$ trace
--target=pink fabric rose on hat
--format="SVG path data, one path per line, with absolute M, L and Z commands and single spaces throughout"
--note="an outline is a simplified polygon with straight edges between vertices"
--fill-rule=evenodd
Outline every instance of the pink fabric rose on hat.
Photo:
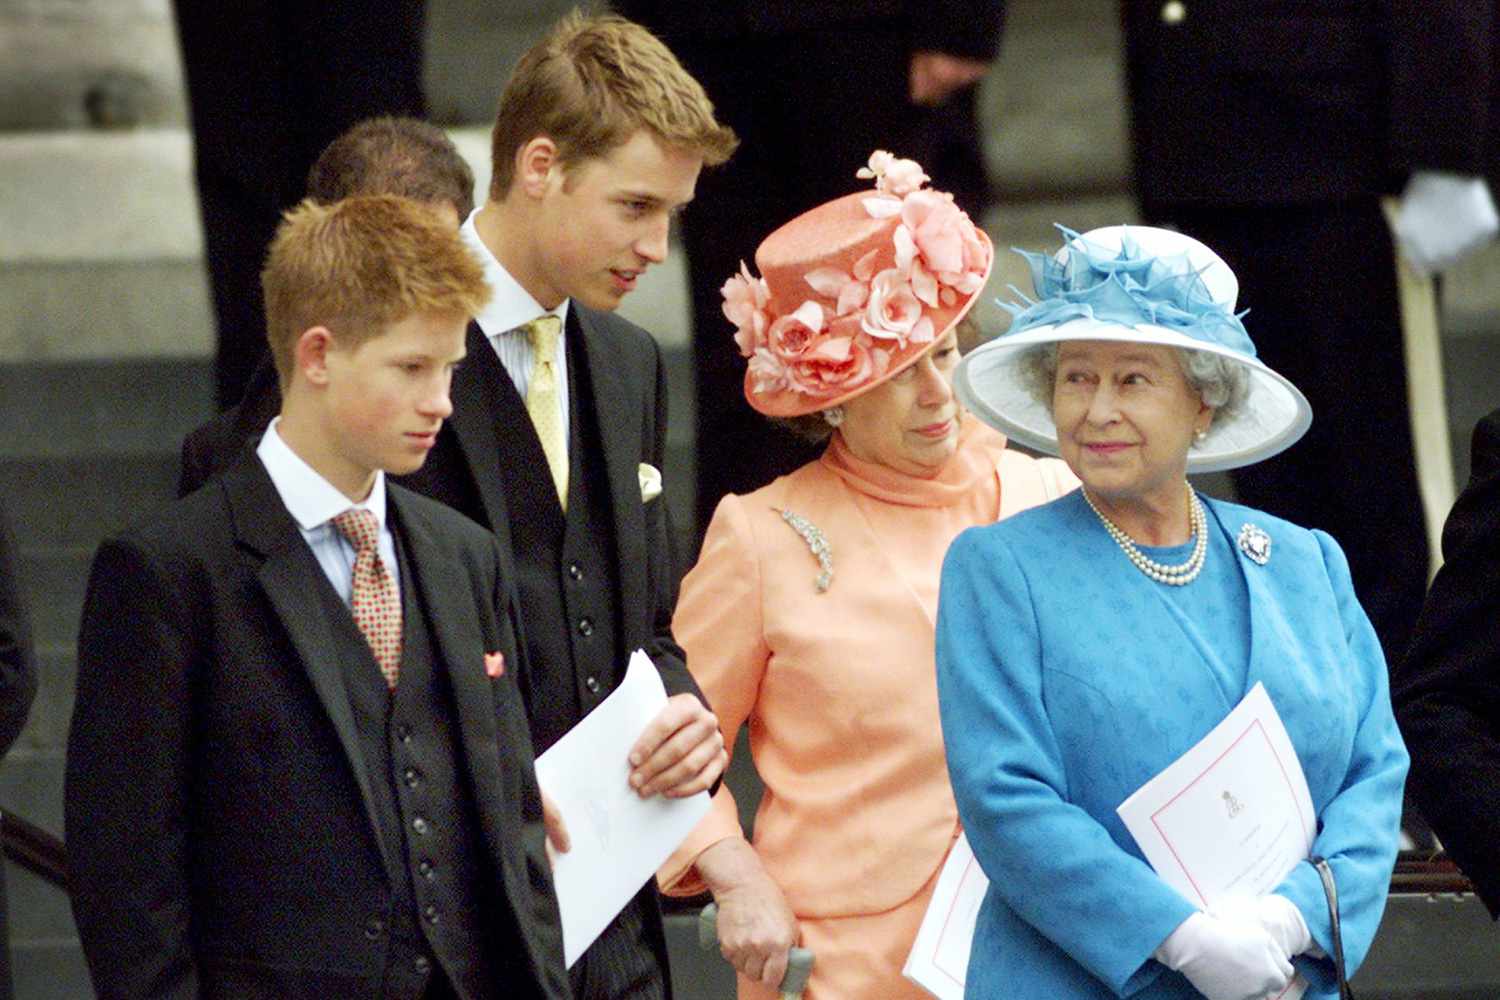
M 931 319 L 925 316 L 909 279 L 898 269 L 892 268 L 879 272 L 871 281 L 869 297 L 861 323 L 862 329 L 872 337 L 895 341 L 903 347 L 909 339 L 915 342 L 931 341 L 934 333 Z
M 753 380 L 754 392 L 765 393 L 785 391 L 793 387 L 788 368 L 785 362 L 763 346 L 755 350 L 749 361 L 748 368 Z
M 805 353 L 820 337 L 824 324 L 824 310 L 815 302 L 809 301 L 804 303 L 793 312 L 783 316 L 772 323 L 767 333 L 769 350 L 784 361 L 791 362 Z
M 914 193 L 904 200 L 901 215 L 903 227 L 908 231 L 927 268 L 937 274 L 959 274 L 964 268 L 964 244 L 965 230 L 973 225 L 953 201 L 950 195 L 925 189 Z
M 874 273 L 874 262 L 879 253 L 878 247 L 866 253 L 855 263 L 852 275 L 832 266 L 815 269 L 804 276 L 804 280 L 817 292 L 824 297 L 835 300 L 835 314 L 839 316 L 847 315 L 863 307 L 869 296 L 869 282 Z
M 915 160 L 898 158 L 886 150 L 875 150 L 869 158 L 867 167 L 858 170 L 856 176 L 862 179 L 875 179 L 877 191 L 901 198 L 921 188 L 930 179 Z
M 720 289 L 724 300 L 722 307 L 725 317 L 736 326 L 735 340 L 743 357 L 749 357 L 766 343 L 768 318 L 765 310 L 769 300 L 769 290 L 764 278 L 753 278 L 742 260 L 740 273 L 730 277 Z
M 826 398 L 841 394 L 846 388 L 859 386 L 883 374 L 889 363 L 889 352 L 870 346 L 857 336 L 843 336 L 825 339 L 788 367 L 788 375 L 794 387 L 809 395 Z

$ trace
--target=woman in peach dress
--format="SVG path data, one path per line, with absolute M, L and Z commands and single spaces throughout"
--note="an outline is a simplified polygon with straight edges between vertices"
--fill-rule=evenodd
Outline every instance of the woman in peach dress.
M 821 205 L 776 230 L 755 253 L 760 279 L 745 269 L 725 284 L 725 309 L 748 364 L 744 393 L 754 408 L 828 440 L 821 458 L 749 495 L 725 497 L 715 512 L 698 562 L 683 583 L 673 628 L 731 746 L 743 724 L 765 789 L 748 842 L 729 787 L 720 788 L 709 815 L 658 873 L 664 891 L 681 896 L 711 891 L 719 907 L 720 949 L 738 970 L 740 998 L 774 997 L 793 945 L 811 948 L 817 956 L 806 1000 L 925 997 L 900 974 L 943 863 L 960 829 L 945 767 L 935 682 L 934 629 L 941 561 L 950 542 L 961 531 L 1051 499 L 1077 484 L 1061 463 L 1007 450 L 1004 436 L 963 415 L 950 387 L 958 356 L 956 328 L 980 293 L 992 263 L 991 244 L 946 194 L 928 189 L 919 165 L 878 152 L 861 173 L 877 186 Z

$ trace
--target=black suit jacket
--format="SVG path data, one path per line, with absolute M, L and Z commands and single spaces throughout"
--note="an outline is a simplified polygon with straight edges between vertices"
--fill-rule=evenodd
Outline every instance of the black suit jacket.
M 1492 914 L 1500 916 L 1500 735 L 1500 409 L 1481 420 L 1473 435 L 1472 477 L 1448 517 L 1443 532 L 1444 563 L 1429 592 L 1410 650 L 1393 680 L 1392 693 L 1397 716 L 1413 759 L 1408 783 L 1428 821 L 1455 860 L 1473 880 Z
M 277 373 L 270 357 L 267 353 L 262 357 L 250 377 L 240 402 L 212 418 L 185 436 L 181 446 L 178 488 L 178 496 L 182 497 L 196 490 L 235 463 L 243 452 L 254 445 L 280 411 L 282 400 Z
M 327 581 L 259 461 L 249 454 L 212 485 L 178 502 L 147 524 L 104 542 L 94 561 L 79 640 L 78 690 L 67 758 L 66 819 L 74 914 L 100 997 L 328 998 L 379 995 L 388 938 L 365 930 L 392 905 L 386 857 L 395 845 L 381 845 L 355 724 L 318 588 Z M 498 650 L 514 665 L 521 655 L 494 540 L 465 519 L 426 499 L 391 485 L 388 504 L 434 630 L 434 649 L 449 668 L 458 728 L 454 736 L 471 785 L 496 898 L 508 900 L 521 936 L 499 964 L 521 971 L 516 996 L 555 997 L 568 995 L 526 720 L 512 669 L 494 681 L 485 674 L 483 653 Z
M 701 693 L 686 668 L 684 653 L 670 633 L 678 582 L 673 537 L 663 496 L 643 504 L 639 480 L 639 465 L 646 462 L 661 470 L 666 446 L 666 376 L 657 344 L 644 330 L 613 314 L 588 309 L 575 301 L 570 306 L 569 335 L 581 335 L 594 390 L 593 411 L 598 422 L 608 480 L 624 652 L 643 648 L 656 665 L 668 694 Z M 500 462 L 514 459 L 501 453 L 495 433 L 499 389 L 508 376 L 477 322 L 469 324 L 466 361 L 454 374 L 451 393 L 454 408 L 423 468 L 399 481 L 411 488 L 456 509 L 493 531 L 499 540 L 505 573 L 513 579 L 510 522 Z M 528 664 L 536 683 L 549 683 L 546 664 Z M 526 622 L 525 627 L 567 627 L 566 623 Z
M 1164 20 L 1162 0 L 1123 0 L 1136 186 L 1150 217 L 1160 217 L 1160 204 L 1291 204 L 1332 201 L 1396 191 L 1413 169 L 1434 169 L 1494 176 L 1500 120 L 1500 39 L 1500 5 L 1493 0 L 1186 0 L 1181 20 Z

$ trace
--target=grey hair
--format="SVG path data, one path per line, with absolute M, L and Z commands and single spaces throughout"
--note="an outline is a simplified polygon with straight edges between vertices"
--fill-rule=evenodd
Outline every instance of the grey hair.
M 1206 405 L 1214 408 L 1213 421 L 1208 434 L 1237 418 L 1242 411 L 1249 394 L 1250 377 L 1244 366 L 1222 355 L 1213 352 L 1173 347 L 1173 351 L 1190 386 Z M 1016 362 L 1018 377 L 1030 394 L 1050 412 L 1057 372 L 1059 343 L 1040 344 L 1024 352 Z

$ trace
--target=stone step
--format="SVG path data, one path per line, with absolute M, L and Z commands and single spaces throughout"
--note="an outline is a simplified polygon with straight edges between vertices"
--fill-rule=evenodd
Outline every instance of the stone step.
M 9 752 L 0 766 L 0 809 L 11 811 L 60 838 L 63 832 L 63 797 L 64 753 L 62 749 L 44 750 L 16 747 Z
M 77 934 L 66 891 L 15 864 L 6 862 L 6 881 L 8 931 L 11 941 L 65 941 L 71 939 L 76 942 Z
M 207 364 L 151 358 L 136 360 L 109 360 L 24 364 L 0 364 L 0 458 L 78 457 L 82 455 L 176 453 L 183 435 L 213 414 L 211 380 Z
M 187 116 L 182 69 L 169 0 L 7 0 L 0 4 L 0 130 L 37 129 L 59 130 L 114 125 L 181 125 Z M 428 0 L 426 7 L 424 83 L 433 120 L 448 122 L 486 122 L 493 114 L 498 91 L 515 60 L 557 18 L 575 5 L 567 0 L 535 0 L 526 4 L 484 5 L 462 0 Z
M 21 550 L 17 574 L 32 620 L 34 642 L 40 647 L 63 645 L 75 641 L 78 629 L 93 549 L 84 547 L 65 547 L 46 550 Z
M 20 748 L 37 751 L 60 751 L 65 749 L 74 700 L 76 680 L 76 644 L 70 641 L 65 643 L 46 643 L 37 648 L 38 674 L 38 690 L 25 726 L 12 752 L 20 752 Z
M 138 520 L 141 516 L 175 494 L 179 461 L 174 437 L 172 448 L 150 453 L 100 453 L 75 456 L 0 459 L 0 483 L 5 483 L 5 505 L 20 545 L 29 549 L 44 549 L 62 546 L 92 548 L 99 540 Z
M 12 941 L 12 963 L 16 1000 L 91 1000 L 95 996 L 82 953 L 75 938 L 38 941 Z
M 7 224 L 0 232 L 0 362 L 42 360 L 166 356 L 208 357 L 213 351 L 213 324 L 202 260 L 202 236 L 192 186 L 190 140 L 183 129 L 158 128 L 119 133 L 0 133 L 0 175 L 7 190 Z M 665 347 L 688 342 L 686 271 L 680 251 L 646 274 L 620 313 L 650 330 Z M 476 192 L 486 191 L 489 177 L 487 127 L 453 129 L 450 134 L 476 174 Z
M 0 265 L 0 363 L 155 357 L 210 357 L 214 348 L 214 323 L 207 282 L 201 260 L 195 257 L 145 257 L 129 260 L 33 261 Z
M 1061 193 L 1085 195 L 1126 190 L 1129 174 L 1129 146 L 1121 29 L 1114 9 L 1105 10 L 1094 0 L 1028 0 L 1007 5 L 1004 39 L 998 59 L 980 87 L 977 104 L 987 169 L 995 190 L 1001 197 L 1019 200 L 1054 197 Z
M 85 128 L 94 125 L 182 122 L 184 115 L 180 61 L 168 0 L 7 0 L 0 4 L 0 130 Z

